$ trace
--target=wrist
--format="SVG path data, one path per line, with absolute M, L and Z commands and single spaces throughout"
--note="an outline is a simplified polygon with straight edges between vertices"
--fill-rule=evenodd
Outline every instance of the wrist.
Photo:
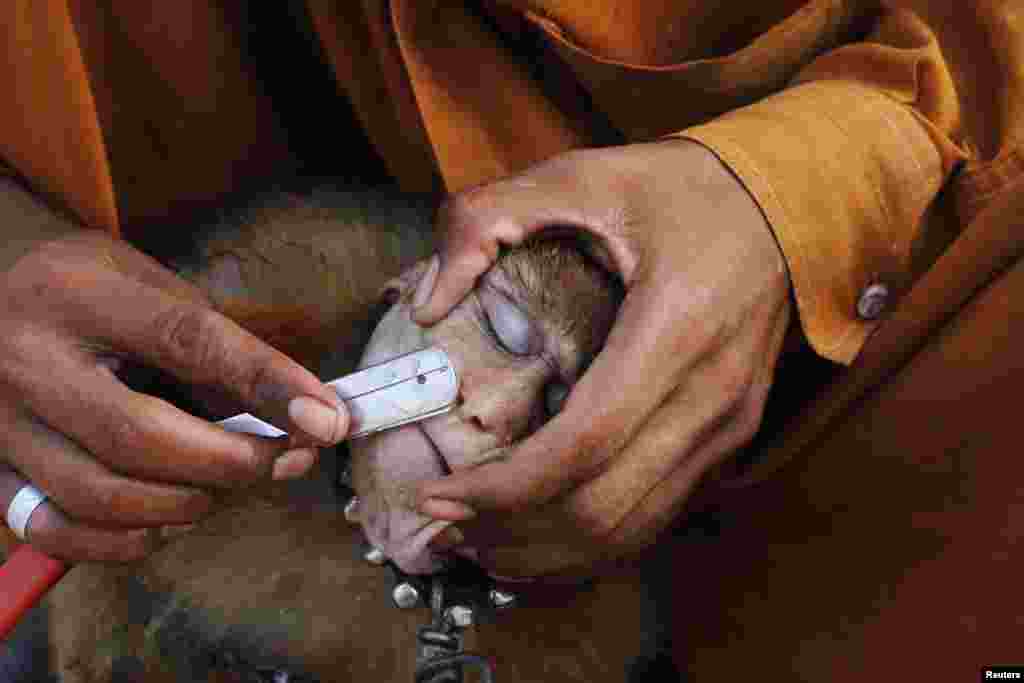
M 760 246 L 757 252 L 768 273 L 778 274 L 772 280 L 782 296 L 792 297 L 789 269 L 782 247 L 761 205 L 734 170 L 711 148 L 696 140 L 678 137 L 662 139 L 659 144 L 679 145 L 688 156 L 684 167 L 690 169 L 690 176 L 699 178 L 700 190 L 715 199 L 716 211 L 728 207 L 730 214 L 723 223 L 745 232 L 745 237 Z

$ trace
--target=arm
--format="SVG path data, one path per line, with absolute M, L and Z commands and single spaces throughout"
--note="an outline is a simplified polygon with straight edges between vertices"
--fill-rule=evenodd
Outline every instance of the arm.
M 977 141 L 1008 142 L 993 111 L 985 112 L 993 95 L 997 102 L 1011 85 L 1009 70 L 994 68 L 985 75 L 996 91 L 970 100 L 973 112 L 963 112 L 960 99 L 971 93 L 956 90 L 954 83 L 982 81 L 977 64 L 982 43 L 998 46 L 1000 37 L 980 24 L 999 21 L 1001 12 L 993 8 L 989 17 L 980 16 L 978 3 L 944 3 L 950 17 L 921 16 L 902 8 L 885 10 L 865 40 L 830 51 L 807 65 L 783 92 L 678 134 L 710 147 L 754 196 L 771 225 L 789 266 L 800 318 L 807 338 L 820 354 L 839 362 L 850 363 L 880 319 L 857 305 L 871 286 L 886 288 L 888 309 L 951 237 L 925 216 L 940 189 Z M 975 45 L 972 57 L 939 42 L 954 22 L 957 42 Z M 975 61 L 965 64 L 947 59 L 951 57 Z
M 457 195 L 442 220 L 447 236 L 438 281 L 423 285 L 433 295 L 417 316 L 428 325 L 459 300 L 495 258 L 499 248 L 557 223 L 589 233 L 628 286 L 627 298 L 604 350 L 570 396 L 562 413 L 503 461 L 422 486 L 421 509 L 431 516 L 463 523 L 467 542 L 481 546 L 480 557 L 492 570 L 509 576 L 588 571 L 601 562 L 648 543 L 671 521 L 705 471 L 751 438 L 758 426 L 789 311 L 786 293 L 792 281 L 802 323 L 813 347 L 834 360 L 850 362 L 876 324 L 875 310 L 859 306 L 869 284 L 883 284 L 894 299 L 951 235 L 930 232 L 925 215 L 955 167 L 972 153 L 994 160 L 976 188 L 999 186 L 1000 172 L 1009 169 L 1020 124 L 1019 39 L 1009 3 L 921 3 L 916 14 L 900 8 L 883 10 L 866 40 L 832 50 L 810 63 L 783 92 L 679 135 L 704 145 L 686 146 L 677 141 L 571 153 L 536 166 L 517 177 Z M 544 538 L 526 538 L 516 532 L 527 512 L 551 530 Z M 774 232 L 790 275 L 778 275 L 769 226 Z M 467 503 L 481 514 L 450 514 L 447 502 Z

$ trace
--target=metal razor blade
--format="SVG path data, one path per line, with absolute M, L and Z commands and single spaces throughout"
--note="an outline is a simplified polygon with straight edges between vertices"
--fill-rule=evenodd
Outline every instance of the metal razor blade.
M 350 430 L 347 441 L 446 413 L 455 405 L 458 394 L 459 382 L 456 371 L 447 354 L 439 348 L 431 347 L 403 355 L 363 369 L 327 383 L 345 404 L 350 414 Z M 245 412 L 216 423 L 229 431 L 273 437 L 283 436 L 285 432 Z

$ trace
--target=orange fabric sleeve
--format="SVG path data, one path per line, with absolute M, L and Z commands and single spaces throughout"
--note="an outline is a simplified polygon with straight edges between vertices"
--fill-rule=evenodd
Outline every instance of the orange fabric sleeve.
M 959 163 L 968 159 L 982 171 L 1014 152 L 1021 119 L 1018 69 L 1021 35 L 1008 3 L 988 2 L 953 3 L 922 0 L 909 7 L 886 8 L 866 39 L 824 53 L 801 70 L 784 91 L 677 134 L 708 146 L 728 165 L 757 200 L 774 231 L 789 266 L 802 325 L 810 344 L 822 355 L 839 362 L 850 363 L 878 322 L 858 314 L 858 301 L 871 284 L 883 284 L 894 298 L 911 283 L 911 251 L 928 237 L 927 211 Z
M 0 4 L 0 80 L 5 86 L 5 102 L 0 108 L 0 158 L 23 178 L 30 179 L 35 190 L 60 199 L 86 226 L 105 229 L 119 235 L 119 219 L 101 131 L 97 121 L 95 103 L 67 6 L 63 0 L 10 0 Z

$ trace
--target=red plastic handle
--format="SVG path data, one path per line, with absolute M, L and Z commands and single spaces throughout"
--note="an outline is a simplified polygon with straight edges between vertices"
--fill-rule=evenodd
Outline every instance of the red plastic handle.
M 67 565 L 42 553 L 28 544 L 23 544 L 16 548 L 0 568 L 0 640 L 5 639 L 25 613 L 52 587 L 62 578 L 68 569 Z

